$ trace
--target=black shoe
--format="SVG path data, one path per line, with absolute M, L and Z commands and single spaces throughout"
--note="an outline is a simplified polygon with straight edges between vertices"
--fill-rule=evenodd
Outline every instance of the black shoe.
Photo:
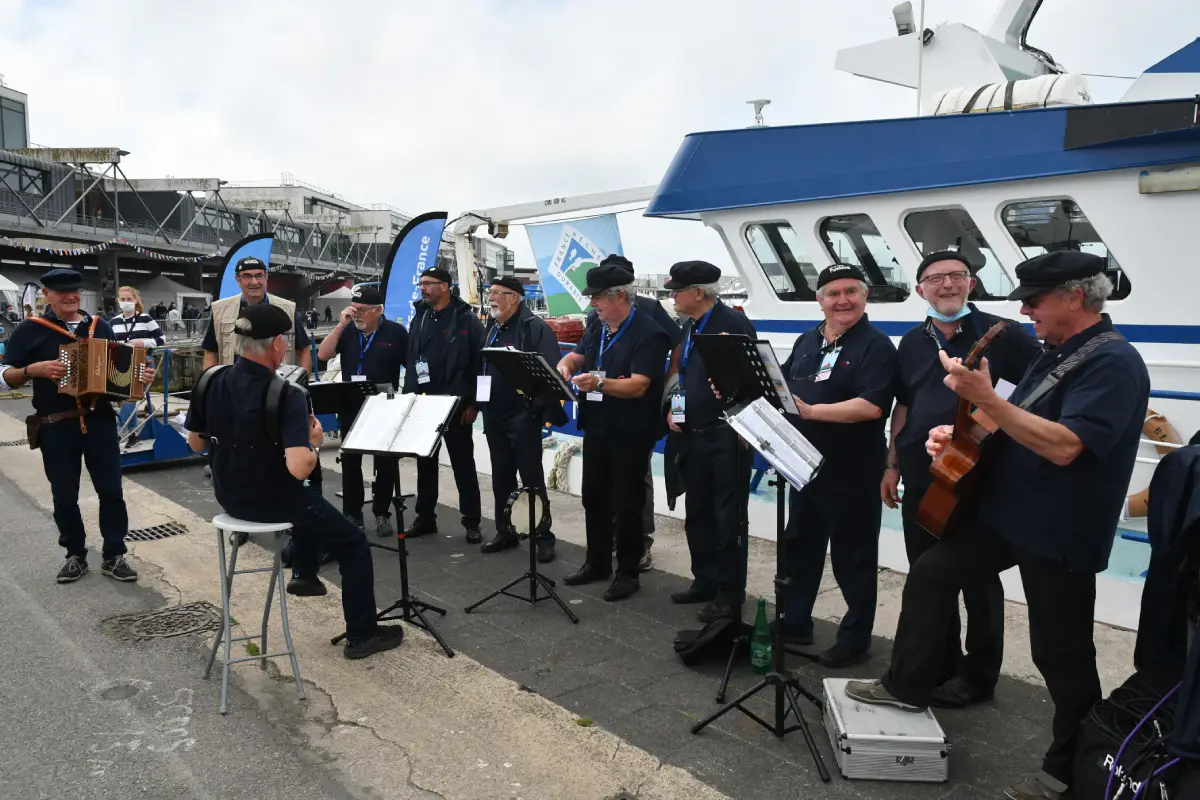
M 302 576 L 294 574 L 288 582 L 286 586 L 286 592 L 291 595 L 304 597 L 313 596 L 325 596 L 327 593 L 327 589 L 324 583 L 316 576 Z
M 853 650 L 841 644 L 836 644 L 820 654 L 818 661 L 821 665 L 830 669 L 838 669 L 851 667 L 866 662 L 869 658 L 869 649 Z
M 85 557 L 76 555 L 70 555 L 66 560 L 57 575 L 56 579 L 58 583 L 69 583 L 77 580 L 84 576 L 88 571 L 88 565 Z
M 697 618 L 701 623 L 706 625 L 723 618 L 727 618 L 741 621 L 742 606 L 735 606 L 727 601 L 720 599 L 716 599 L 697 612 Z
M 670 596 L 672 602 L 678 604 L 691 604 L 703 602 L 709 602 L 714 600 L 716 594 L 715 590 L 706 590 L 697 588 L 694 584 L 687 589 L 682 591 L 672 592 Z
M 380 538 L 386 538 L 394 535 L 394 530 L 392 526 L 390 515 L 377 515 L 375 518 L 375 535 Z
M 360 530 L 365 531 L 365 524 L 362 516 L 356 516 L 352 514 L 346 514 L 347 519 L 355 525 Z
M 468 544 L 477 544 L 481 542 L 483 538 L 482 533 L 479 526 L 465 528 L 466 532 L 465 539 Z
M 519 543 L 518 537 L 509 533 L 498 533 L 493 538 L 483 544 L 480 548 L 481 553 L 493 553 L 517 547 Z
M 611 571 L 606 572 L 589 564 L 586 564 L 575 572 L 563 578 L 563 583 L 569 586 L 574 586 L 586 584 L 608 579 L 611 575 Z
M 929 703 L 932 707 L 947 709 L 960 709 L 978 703 L 992 699 L 993 691 L 978 689 L 961 677 L 954 677 L 944 683 L 933 691 L 930 696 Z
M 132 582 L 138 580 L 138 574 L 128 563 L 124 555 L 120 555 L 111 559 L 103 560 L 101 566 L 101 570 L 102 574 L 115 580 L 123 582 Z
M 603 598 L 607 601 L 618 601 L 629 597 L 635 593 L 641 588 L 637 578 L 628 576 L 618 575 L 614 579 L 607 590 L 604 593 Z
M 553 562 L 556 556 L 554 543 L 536 543 L 536 559 L 538 563 L 548 563 Z
M 375 635 L 363 640 L 348 643 L 344 650 L 344 656 L 348 659 L 362 659 L 374 654 L 394 649 L 400 646 L 404 637 L 404 632 L 402 626 L 396 625 L 394 626 L 379 626 Z
M 409 528 L 404 531 L 405 537 L 409 539 L 418 537 L 430 534 L 437 533 L 437 526 L 435 518 L 427 518 L 417 517 Z

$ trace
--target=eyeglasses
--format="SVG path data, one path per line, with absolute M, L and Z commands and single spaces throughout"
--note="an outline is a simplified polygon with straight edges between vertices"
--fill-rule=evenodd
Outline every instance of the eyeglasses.
M 699 289 L 702 287 L 696 286 L 689 286 L 678 289 L 669 291 L 669 296 L 674 297 L 683 292 L 693 289 Z
M 965 283 L 971 276 L 968 271 L 958 271 L 956 272 L 946 273 L 939 275 L 926 276 L 922 278 L 920 282 L 924 285 L 929 286 L 936 286 L 944 283 L 948 280 L 954 284 L 958 284 Z
M 489 297 L 519 297 L 519 295 L 515 293 L 510 291 L 496 290 L 489 290 L 487 293 Z
M 429 281 L 423 280 L 419 282 L 419 286 L 424 288 L 429 287 L 440 285 L 444 285 L 446 283 L 442 281 Z
M 266 280 L 267 277 L 265 273 L 260 272 L 254 273 L 248 273 L 244 272 L 237 275 L 239 279 L 251 282 Z

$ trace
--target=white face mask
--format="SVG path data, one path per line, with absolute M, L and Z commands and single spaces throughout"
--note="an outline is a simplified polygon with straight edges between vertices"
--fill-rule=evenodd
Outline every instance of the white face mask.
M 123 313 L 131 313 L 135 311 L 136 305 L 134 302 L 120 302 L 119 305 L 120 308 Z

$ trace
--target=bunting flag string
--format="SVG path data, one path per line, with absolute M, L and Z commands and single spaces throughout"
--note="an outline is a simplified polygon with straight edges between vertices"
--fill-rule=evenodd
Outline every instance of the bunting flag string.
M 197 263 L 216 258 L 221 255 L 220 251 L 215 251 L 206 255 L 189 257 L 163 254 L 131 243 L 124 239 L 119 238 L 87 247 L 67 248 L 55 248 L 31 246 L 18 242 L 9 237 L 0 235 L 0 243 L 23 250 L 30 253 L 59 256 L 79 256 L 95 254 L 119 245 L 129 248 L 146 257 L 161 261 L 176 263 Z

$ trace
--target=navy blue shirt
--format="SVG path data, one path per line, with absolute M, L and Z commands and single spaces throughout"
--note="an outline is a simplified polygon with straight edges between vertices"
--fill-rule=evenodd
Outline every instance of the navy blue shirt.
M 311 347 L 311 341 L 303 322 L 300 312 L 297 308 L 294 318 L 294 338 L 293 347 L 297 351 Z M 210 323 L 202 341 L 202 349 L 207 352 L 215 353 L 219 352 L 214 326 Z M 243 295 L 240 308 L 245 308 L 248 304 Z M 263 302 L 269 304 L 269 295 L 265 295 Z M 235 356 L 235 362 L 239 360 L 240 356 Z
M 653 319 L 668 336 L 670 346 L 672 350 L 682 342 L 683 334 L 680 326 L 666 311 L 657 299 L 639 295 L 634 297 L 634 303 L 641 313 L 646 315 Z M 596 310 L 592 309 L 589 313 L 586 324 L 589 328 L 597 317 Z
M 896 404 L 907 406 L 907 416 L 903 427 L 895 437 L 896 450 L 902 475 L 906 488 L 920 490 L 928 487 L 930 480 L 929 470 L 932 460 L 924 448 L 930 430 L 935 427 L 955 423 L 959 397 L 944 384 L 946 373 L 938 357 L 939 350 L 945 350 L 950 357 L 965 358 L 980 337 L 996 323 L 1002 321 L 1009 323 L 1004 331 L 993 339 L 986 355 L 994 385 L 1002 378 L 1015 386 L 1019 383 L 1029 365 L 1041 350 L 1041 344 L 1021 325 L 978 310 L 973 304 L 968 304 L 972 312 L 961 320 L 957 331 L 948 340 L 929 319 L 905 333 L 898 346 L 899 378 L 896 388 Z
M 893 403 L 898 365 L 897 352 L 889 337 L 870 324 L 866 313 L 860 320 L 833 343 L 825 343 L 824 323 L 800 336 L 782 368 L 790 390 L 797 399 L 811 405 L 837 403 L 857 398 L 865 399 L 882 410 L 879 418 L 853 423 L 834 423 L 792 418 L 793 424 L 825 458 L 820 477 L 835 481 L 862 481 L 876 489 L 886 464 L 887 444 L 884 428 Z M 840 346 L 840 351 L 827 380 L 817 380 L 823 358 Z
M 730 308 L 718 300 L 707 318 L 696 321 L 687 318 L 683 327 L 684 351 L 680 352 L 679 368 L 681 385 L 685 394 L 685 428 L 708 427 L 721 418 L 722 408 L 708 383 L 708 372 L 698 349 L 691 340 L 693 330 L 702 334 L 740 334 L 755 339 L 757 335 L 753 324 L 744 314 Z
M 1150 389 L 1148 370 L 1138 351 L 1125 340 L 1104 342 L 1028 410 L 1041 417 L 1062 424 L 1080 438 L 1085 449 L 1068 466 L 1057 466 L 1002 434 L 996 444 L 980 501 L 978 520 L 1024 551 L 1068 566 L 1073 571 L 1098 573 L 1107 568 L 1119 516 L 1127 493 L 1144 424 Z M 1039 354 L 1009 399 L 1018 405 L 1040 385 L 1045 377 L 1094 335 L 1114 330 L 1106 314 L 1102 321 L 1056 347 Z
M 352 381 L 356 375 L 363 375 L 370 383 L 389 383 L 399 391 L 400 371 L 406 361 L 408 345 L 408 332 L 402 324 L 382 317 L 373 334 L 364 334 L 353 325 L 347 325 L 340 334 L 336 350 L 340 357 L 341 381 Z
M 574 351 L 585 356 L 583 372 L 602 370 L 607 378 L 626 378 L 636 374 L 648 376 L 652 382 L 641 398 L 624 399 L 605 394 L 600 401 L 588 400 L 584 392 L 578 398 L 579 427 L 589 434 L 601 434 L 613 441 L 647 444 L 658 439 L 659 423 L 665 426 L 665 415 L 661 413 L 664 378 L 671 349 L 669 335 L 648 315 L 636 307 L 616 333 L 610 332 L 607 337 L 608 344 L 601 360 L 600 351 L 606 324 L 597 319 L 590 325 Z
M 500 371 L 489 364 L 485 354 L 483 374 L 491 376 L 491 385 L 489 398 L 487 402 L 487 411 L 493 415 L 499 413 L 515 413 L 525 409 L 524 403 Z M 522 321 L 520 313 L 515 313 L 502 325 L 492 324 L 485 332 L 484 341 L 485 347 L 501 347 L 510 346 L 517 349 Z M 550 366 L 554 367 L 555 363 L 551 362 Z
M 214 489 L 217 501 L 235 515 L 235 508 L 253 506 L 267 510 L 293 504 L 308 504 L 302 483 L 287 470 L 284 450 L 293 447 L 307 447 L 309 443 L 308 405 L 303 392 L 294 388 L 285 389 L 280 410 L 281 446 L 275 445 L 266 434 L 263 403 L 247 398 L 263 398 L 274 373 L 266 367 L 246 359 L 239 359 L 237 363 L 213 375 L 205 396 L 204 416 L 208 435 L 214 437 L 212 466 Z M 184 426 L 191 430 L 197 423 L 192 406 Z
M 53 330 L 37 322 L 26 320 L 17 325 L 9 339 L 1 365 L 5 367 L 25 368 L 36 362 L 59 360 L 59 346 L 76 341 L 66 332 L 72 327 L 58 318 L 51 309 L 47 309 L 43 317 L 61 330 Z M 59 393 L 57 381 L 34 377 L 31 381 L 33 393 L 32 403 L 38 414 L 43 416 L 77 409 L 77 401 L 74 396 Z M 75 336 L 86 339 L 93 319 L 81 311 L 81 322 L 73 323 Z M 108 323 L 101 318 L 96 324 L 94 335 L 97 339 L 114 339 L 114 335 Z M 101 398 L 95 401 L 95 412 L 112 413 L 110 402 Z

